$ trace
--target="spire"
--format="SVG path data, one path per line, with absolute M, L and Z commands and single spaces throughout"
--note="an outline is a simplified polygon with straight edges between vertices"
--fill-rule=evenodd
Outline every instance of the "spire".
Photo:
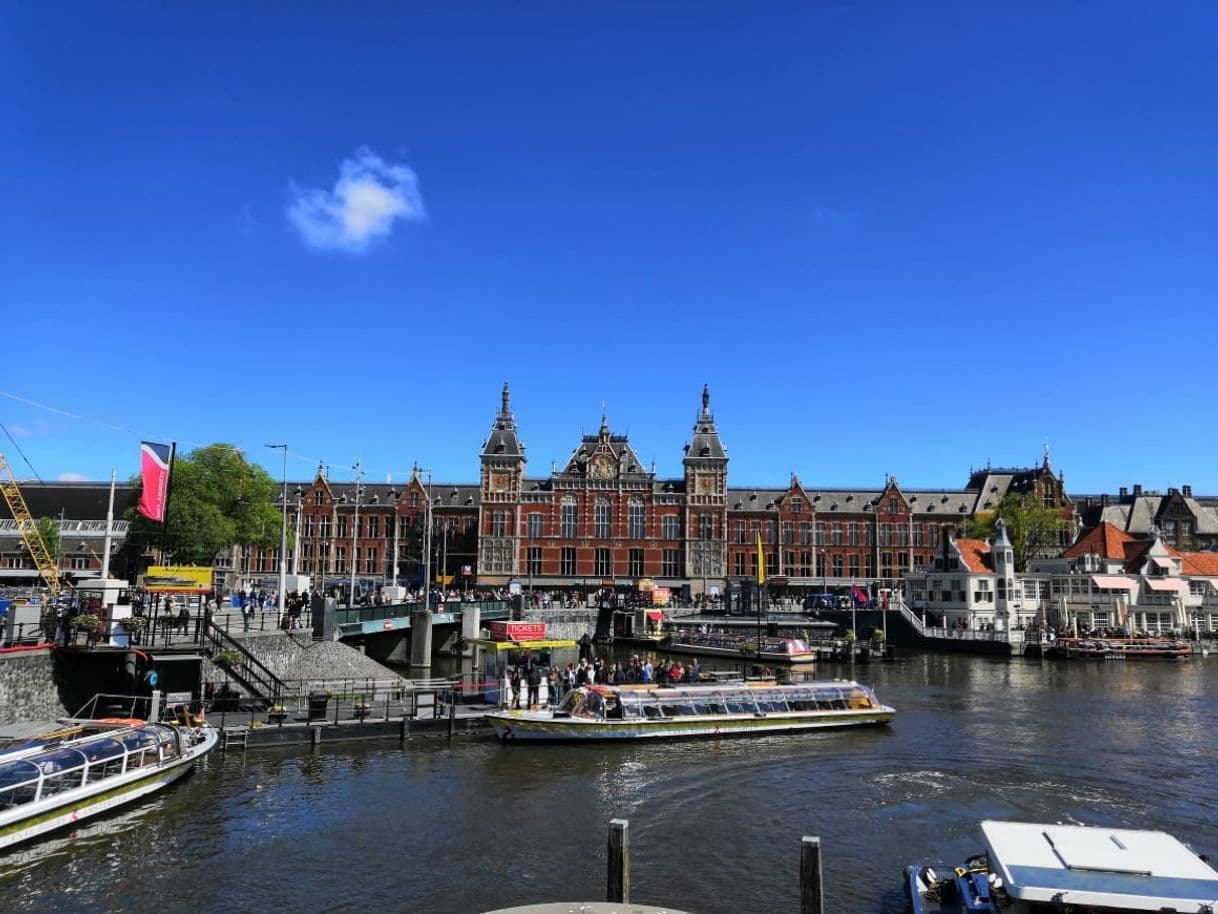
M 483 458 L 498 456 L 523 457 L 523 446 L 518 438 L 515 421 L 510 408 L 510 391 L 508 383 L 504 382 L 501 397 L 501 409 L 494 421 L 491 434 L 484 445 Z
M 1011 549 L 1012 545 L 1007 535 L 1005 522 L 1000 516 L 995 523 L 995 533 L 991 545 L 992 549 L 996 550 L 1000 548 L 1005 549 Z
M 502 403 L 500 415 L 502 417 L 510 417 L 510 395 L 509 384 L 505 380 L 502 391 Z
M 707 417 L 711 411 L 709 406 L 710 400 L 709 385 L 704 383 L 704 386 L 702 394 L 702 414 Z
M 701 402 L 702 408 L 694 427 L 694 437 L 686 450 L 685 461 L 686 465 L 704 462 L 709 460 L 718 463 L 726 463 L 727 457 L 726 452 L 719 438 L 713 415 L 710 410 L 710 397 L 708 384 L 703 387 Z
M 607 404 L 602 400 L 602 413 L 601 422 L 599 430 L 599 438 L 603 441 L 607 441 L 610 436 L 610 431 L 607 420 Z
M 1043 468 L 1046 470 L 1051 470 L 1050 451 L 1049 443 L 1045 440 L 1043 447 Z

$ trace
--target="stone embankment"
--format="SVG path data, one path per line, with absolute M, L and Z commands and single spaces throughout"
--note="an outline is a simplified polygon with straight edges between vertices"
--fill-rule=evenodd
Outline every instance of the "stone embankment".
M 61 703 L 54 662 L 49 648 L 35 651 L 6 654 L 0 664 L 0 723 L 13 723 L 31 721 L 50 721 L 70 713 Z

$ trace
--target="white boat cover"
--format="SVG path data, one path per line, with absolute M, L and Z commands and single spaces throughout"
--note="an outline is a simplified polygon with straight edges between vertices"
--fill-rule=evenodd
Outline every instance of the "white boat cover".
M 1178 840 L 1164 832 L 1069 825 L 1051 825 L 987 820 L 981 823 L 992 867 L 1005 882 L 1010 895 L 1018 900 L 1043 902 L 1056 901 L 1080 905 L 1106 905 L 1122 911 L 1201 910 L 1218 900 L 1218 873 Z

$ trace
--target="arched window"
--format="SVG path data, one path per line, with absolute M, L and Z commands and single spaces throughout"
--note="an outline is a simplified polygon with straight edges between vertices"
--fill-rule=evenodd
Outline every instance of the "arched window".
M 628 507 L 628 521 L 629 527 L 628 536 L 632 539 L 643 539 L 645 535 L 645 511 L 643 503 L 640 498 L 635 497 L 630 499 Z
M 578 525 L 578 505 L 574 496 L 564 496 L 561 505 L 561 536 L 565 538 L 574 538 L 578 535 L 577 531 Z
M 608 498 L 598 498 L 595 505 L 595 537 L 602 539 L 608 539 L 611 535 L 611 506 Z

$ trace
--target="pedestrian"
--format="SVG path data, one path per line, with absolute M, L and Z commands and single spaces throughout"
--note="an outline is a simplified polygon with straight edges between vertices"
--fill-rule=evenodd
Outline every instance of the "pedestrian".
M 526 670 L 526 679 L 528 692 L 527 703 L 528 710 L 536 710 L 540 704 L 539 690 L 541 681 L 541 669 L 539 664 L 531 657 Z
M 513 667 L 509 676 L 509 682 L 512 698 L 511 708 L 515 709 L 520 709 L 521 675 L 519 666 Z

